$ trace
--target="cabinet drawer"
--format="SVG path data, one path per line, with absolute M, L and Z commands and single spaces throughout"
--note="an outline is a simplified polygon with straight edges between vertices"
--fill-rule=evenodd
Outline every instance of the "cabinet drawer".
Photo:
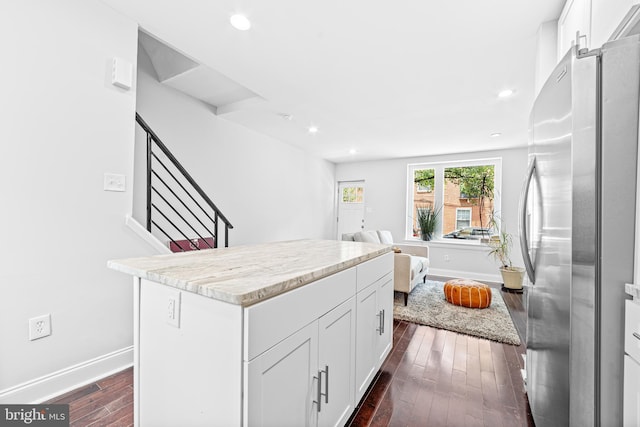
M 361 291 L 393 270 L 394 266 L 394 260 L 393 253 L 390 252 L 363 263 L 356 266 L 357 272 L 357 291 Z
M 638 362 L 640 362 L 640 304 L 637 303 L 630 300 L 626 300 L 625 323 L 625 352 Z
M 249 361 L 339 305 L 355 294 L 356 280 L 356 266 L 316 281 L 244 309 L 244 332 L 245 342 L 243 360 Z

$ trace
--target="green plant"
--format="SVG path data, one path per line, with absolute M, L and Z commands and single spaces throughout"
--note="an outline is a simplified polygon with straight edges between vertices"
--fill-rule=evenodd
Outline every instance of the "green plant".
M 499 262 L 504 268 L 512 268 L 512 262 L 510 258 L 510 254 L 512 246 L 512 236 L 506 231 L 500 227 L 499 218 L 495 213 L 492 213 L 489 223 L 490 228 L 492 228 L 498 232 L 489 239 L 488 245 L 490 248 L 488 255 L 492 257 Z
M 509 268 L 512 266 L 512 262 L 510 258 L 510 254 L 512 243 L 512 238 L 510 234 L 505 231 L 502 231 L 497 234 L 491 237 L 488 244 L 490 248 L 489 255 L 493 257 L 496 260 L 500 262 L 503 267 Z
M 417 225 L 419 226 L 422 240 L 428 241 L 432 238 L 439 221 L 439 216 L 441 211 L 441 207 L 435 207 L 431 205 L 426 205 L 422 206 L 417 206 Z

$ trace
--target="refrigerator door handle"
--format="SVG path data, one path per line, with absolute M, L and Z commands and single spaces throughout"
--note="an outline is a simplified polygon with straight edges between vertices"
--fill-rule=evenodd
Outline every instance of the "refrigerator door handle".
M 523 256 L 527 274 L 531 283 L 535 283 L 535 272 L 529 250 L 529 244 L 527 234 L 527 206 L 529 191 L 536 168 L 536 160 L 534 156 L 528 166 L 526 176 L 520 197 L 519 210 L 519 230 L 521 251 Z

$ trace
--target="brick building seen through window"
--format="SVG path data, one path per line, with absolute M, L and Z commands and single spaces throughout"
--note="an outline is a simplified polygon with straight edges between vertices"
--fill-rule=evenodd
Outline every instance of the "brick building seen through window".
M 415 169 L 413 187 L 413 227 L 413 236 L 419 239 L 420 229 L 415 220 L 418 209 L 430 206 L 442 207 L 440 217 L 442 228 L 442 235 L 446 235 L 455 231 L 471 227 L 482 228 L 488 228 L 490 219 L 495 207 L 495 177 L 494 164 L 477 166 L 442 168 L 444 181 L 442 196 L 443 203 L 435 203 L 436 191 L 436 170 L 428 168 L 422 169 Z M 473 191 L 476 195 L 465 194 L 462 190 Z

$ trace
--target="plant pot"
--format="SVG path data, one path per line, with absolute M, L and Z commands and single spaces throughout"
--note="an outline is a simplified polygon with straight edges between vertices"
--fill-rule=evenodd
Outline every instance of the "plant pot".
M 424 241 L 430 241 L 432 238 L 432 233 L 421 233 L 421 239 Z
M 517 290 L 521 290 L 523 287 L 523 281 L 525 269 L 521 267 L 501 267 L 500 270 L 505 288 Z

